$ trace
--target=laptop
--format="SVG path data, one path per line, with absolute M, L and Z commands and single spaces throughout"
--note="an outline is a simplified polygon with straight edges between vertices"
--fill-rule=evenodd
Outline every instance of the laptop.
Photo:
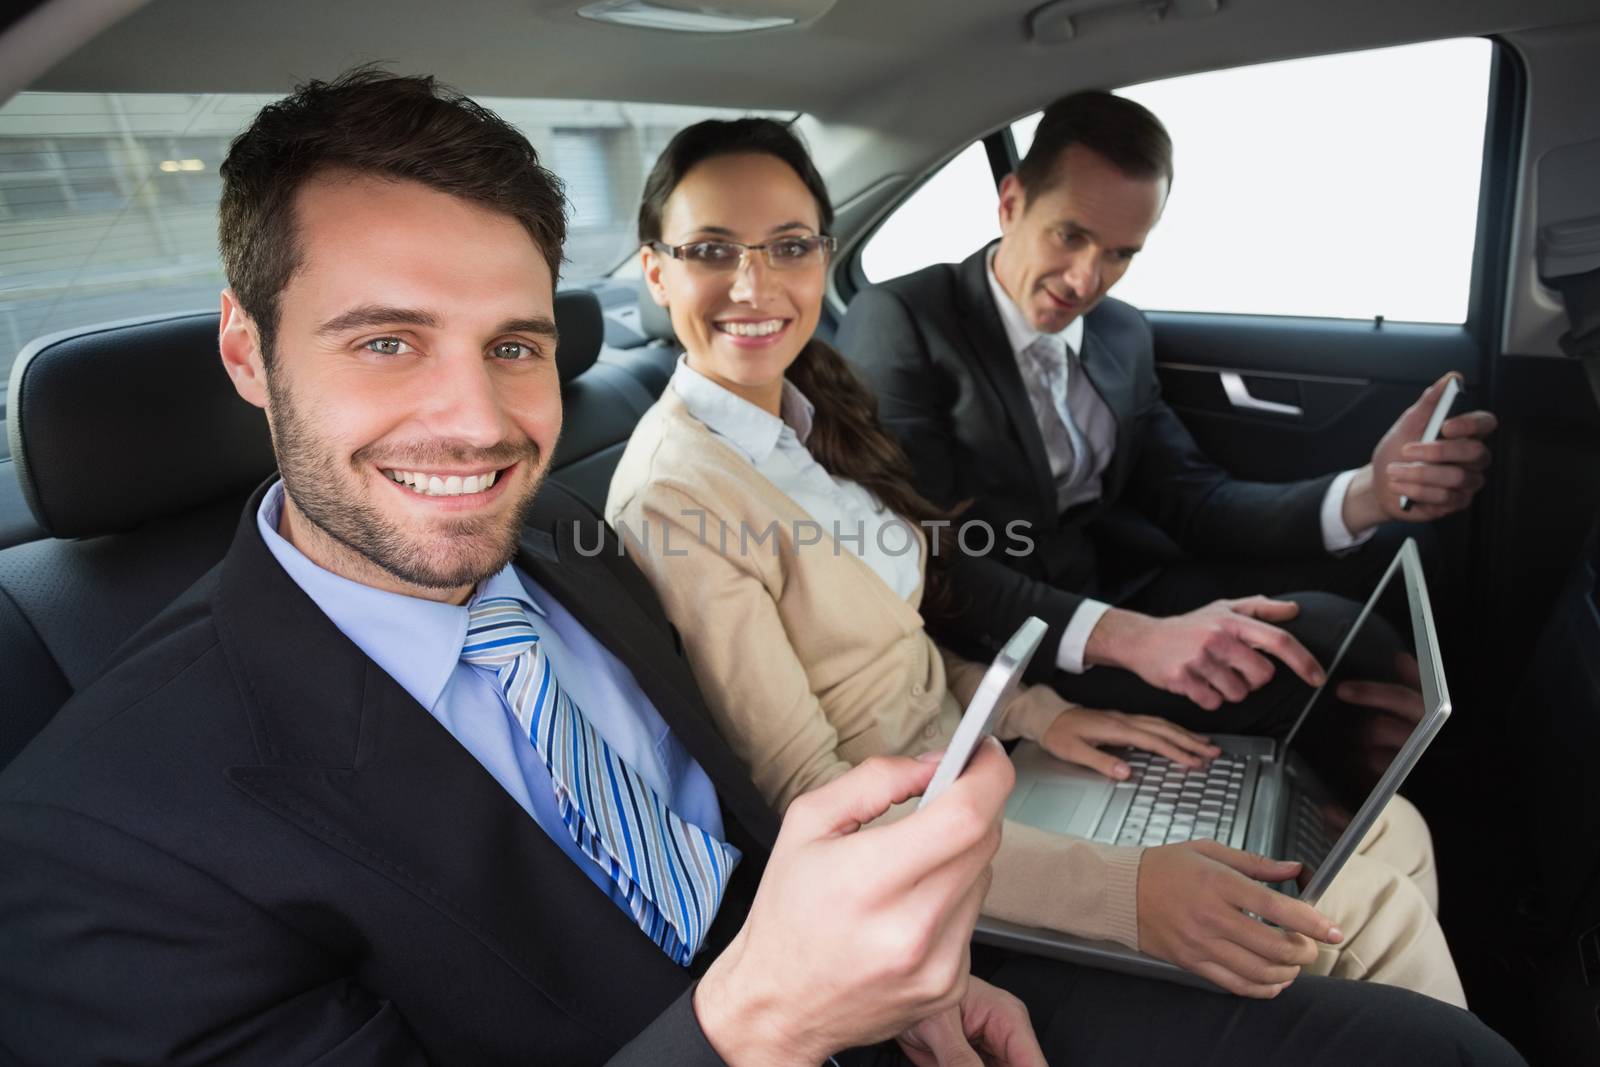
M 1223 752 L 1206 767 L 1191 770 L 1148 752 L 1116 749 L 1134 772 L 1121 783 L 1053 758 L 1036 745 L 1024 742 L 1012 753 L 1018 781 L 1006 808 L 1007 819 L 1105 843 L 1149 846 L 1205 838 L 1275 858 L 1299 860 L 1303 866 L 1299 879 L 1272 887 L 1315 906 L 1447 719 L 1451 707 L 1416 543 L 1408 537 L 1340 644 L 1323 685 L 1313 693 L 1282 742 L 1254 736 L 1211 735 Z M 1336 688 L 1344 681 L 1376 681 L 1396 687 L 1415 723 L 1384 769 L 1365 767 L 1355 776 L 1340 775 L 1334 789 L 1326 786 L 1304 754 L 1308 732 L 1326 747 L 1328 731 L 1357 720 L 1330 711 Z M 1119 945 L 982 917 L 977 925 L 976 940 L 1022 952 L 1214 989 L 1214 984 L 1177 966 Z

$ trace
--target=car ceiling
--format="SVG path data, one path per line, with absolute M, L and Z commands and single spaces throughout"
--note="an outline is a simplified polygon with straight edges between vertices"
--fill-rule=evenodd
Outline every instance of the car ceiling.
M 1170 17 L 1153 23 L 1133 0 L 1122 10 L 1080 17 L 1078 38 L 1050 46 L 1028 40 L 1025 20 L 1039 0 L 811 0 L 824 14 L 796 27 L 721 38 L 605 25 L 576 17 L 574 0 L 151 0 L 50 70 L 33 89 L 108 91 L 285 91 L 305 77 L 326 76 L 362 61 L 381 60 L 401 71 L 427 71 L 473 94 L 634 100 L 804 110 L 824 121 L 919 133 L 981 132 L 1075 87 L 1124 85 L 1167 75 L 1273 59 L 1452 36 L 1500 33 L 1600 18 L 1596 0 L 1168 0 Z M 772 8 L 775 0 L 724 0 L 702 6 L 727 10 Z M 1078 8 L 1103 7 L 1103 0 L 1079 0 Z
M 72 14 L 73 5 L 104 23 L 115 6 L 132 9 L 28 86 L 39 91 L 284 92 L 306 78 L 330 76 L 360 62 L 378 61 L 400 72 L 429 72 L 473 95 L 629 100 L 808 112 L 818 123 L 807 134 L 839 208 L 838 231 L 845 238 L 865 231 L 913 180 L 960 147 L 1070 90 L 1094 86 L 1115 87 L 1173 75 L 1280 59 L 1459 36 L 1520 33 L 1600 20 L 1598 0 L 1127 0 L 1106 12 L 1107 0 L 1056 0 L 1079 11 L 1076 38 L 1048 45 L 1029 39 L 1028 18 L 1045 0 L 656 0 L 667 5 L 759 13 L 786 10 L 812 13 L 791 28 L 725 36 L 673 33 L 599 24 L 575 15 L 581 0 L 52 0 L 43 9 Z M 1148 17 L 1150 4 L 1168 8 L 1165 20 Z

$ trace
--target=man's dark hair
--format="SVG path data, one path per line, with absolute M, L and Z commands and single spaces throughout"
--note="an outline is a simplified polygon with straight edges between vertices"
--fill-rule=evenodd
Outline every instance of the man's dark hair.
M 834 215 L 825 182 L 813 163 L 804 144 L 787 124 L 768 118 L 750 117 L 728 120 L 704 120 L 679 131 L 662 152 L 645 181 L 639 213 L 638 234 L 641 244 L 662 239 L 662 220 L 667 200 L 689 171 L 702 162 L 715 157 L 739 154 L 763 154 L 775 157 L 793 169 L 817 203 L 821 233 L 830 234 Z
M 1158 177 L 1165 178 L 1170 190 L 1173 174 L 1172 142 L 1163 124 L 1147 109 L 1133 101 L 1102 91 L 1083 91 L 1060 98 L 1045 108 L 1028 153 L 1015 172 L 1023 187 L 1025 200 L 1030 202 L 1060 179 L 1057 165 L 1063 151 L 1071 144 L 1079 144 L 1096 152 L 1131 177 L 1139 179 Z
M 518 220 L 547 258 L 553 280 L 558 277 L 566 231 L 566 204 L 560 180 L 540 165 L 535 149 L 515 127 L 456 91 L 423 76 L 399 76 L 378 68 L 359 67 L 329 82 L 313 80 L 297 87 L 291 95 L 263 109 L 232 145 L 220 171 L 223 181 L 218 240 L 228 283 L 259 329 L 264 359 L 270 363 L 279 314 L 279 297 L 301 262 L 302 249 L 296 235 L 293 207 L 298 190 L 313 178 L 332 171 L 416 182 Z

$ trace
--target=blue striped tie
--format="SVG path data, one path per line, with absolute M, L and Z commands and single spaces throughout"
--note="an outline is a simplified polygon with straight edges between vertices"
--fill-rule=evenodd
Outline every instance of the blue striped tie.
M 561 817 L 579 848 L 610 875 L 643 931 L 680 965 L 688 965 L 704 940 L 737 860 L 728 846 L 671 812 L 657 792 L 615 753 L 563 690 L 522 604 L 512 597 L 483 598 L 470 607 L 468 630 L 461 658 L 469 664 L 494 670 L 508 711 L 548 768 Z

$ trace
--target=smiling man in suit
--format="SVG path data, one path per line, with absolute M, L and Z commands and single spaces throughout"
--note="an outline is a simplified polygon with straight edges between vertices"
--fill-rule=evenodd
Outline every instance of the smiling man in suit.
M 1171 140 L 1157 118 L 1135 102 L 1099 91 L 1061 98 L 1045 110 L 1027 156 L 999 188 L 1000 239 L 958 264 L 936 265 L 861 292 L 850 305 L 836 342 L 875 388 L 883 420 L 905 445 L 925 497 L 946 508 L 968 503 L 957 522 L 985 521 L 996 535 L 986 556 L 956 555 L 957 607 L 945 636 L 974 653 L 992 646 L 1026 616 L 1038 615 L 1052 627 L 1033 672 L 1079 703 L 1164 714 L 1202 731 L 1260 732 L 1281 723 L 1322 676 L 1312 647 L 1327 655 L 1340 629 L 1395 553 L 1390 537 L 1370 540 L 1382 522 L 1427 522 L 1466 507 L 1483 481 L 1494 416 L 1479 411 L 1448 419 L 1437 444 L 1416 443 L 1445 383 L 1431 386 L 1379 441 L 1367 467 L 1286 485 L 1236 480 L 1206 458 L 1159 392 L 1149 327 L 1136 309 L 1108 296 L 1160 218 L 1173 177 Z M 1329 590 L 1276 601 L 1255 594 Z
M 265 409 L 281 473 L 253 495 L 224 561 L 148 625 L 0 776 L 0 1052 L 19 1063 L 472 1064 L 772 1064 L 950 1062 L 981 1047 L 995 1064 L 1043 1065 L 1029 1010 L 1058 1063 L 1181 1062 L 1181 1053 L 1222 1041 L 1242 1060 L 1512 1063 L 1510 1049 L 1465 1013 L 1413 993 L 1362 983 L 1301 978 L 1274 1000 L 1246 1000 L 1033 961 L 1000 960 L 991 985 L 969 975 L 969 947 L 1013 774 L 993 741 L 935 804 L 883 826 L 862 827 L 928 785 L 933 761 L 875 759 L 793 804 L 781 827 L 714 728 L 660 604 L 593 511 L 543 479 L 562 423 L 552 294 L 565 227 L 560 191 L 521 133 L 429 80 L 364 71 L 306 87 L 261 112 L 224 163 L 222 361 L 240 395 Z
M 591 539 L 599 517 L 544 478 L 562 423 L 553 305 L 566 221 L 560 186 L 516 129 L 430 80 L 365 71 L 311 85 L 262 111 L 223 164 L 221 358 L 239 394 L 265 410 L 281 475 L 255 493 L 224 561 L 152 624 L 0 776 L 0 1058 L 40 1064 L 88 1063 L 699 1063 L 819 1059 L 965 1005 L 1017 1049 L 1015 1063 L 1041 1063 L 1019 1002 L 967 976 L 967 943 L 985 885 L 1011 771 L 996 745 L 985 746 L 950 798 L 890 828 L 853 831 L 926 785 L 933 763 L 885 760 L 779 827 L 746 773 L 715 733 L 658 602 L 613 542 L 591 558 L 574 550 L 577 523 Z M 962 1028 L 907 1033 L 910 1047 L 962 1043 Z

